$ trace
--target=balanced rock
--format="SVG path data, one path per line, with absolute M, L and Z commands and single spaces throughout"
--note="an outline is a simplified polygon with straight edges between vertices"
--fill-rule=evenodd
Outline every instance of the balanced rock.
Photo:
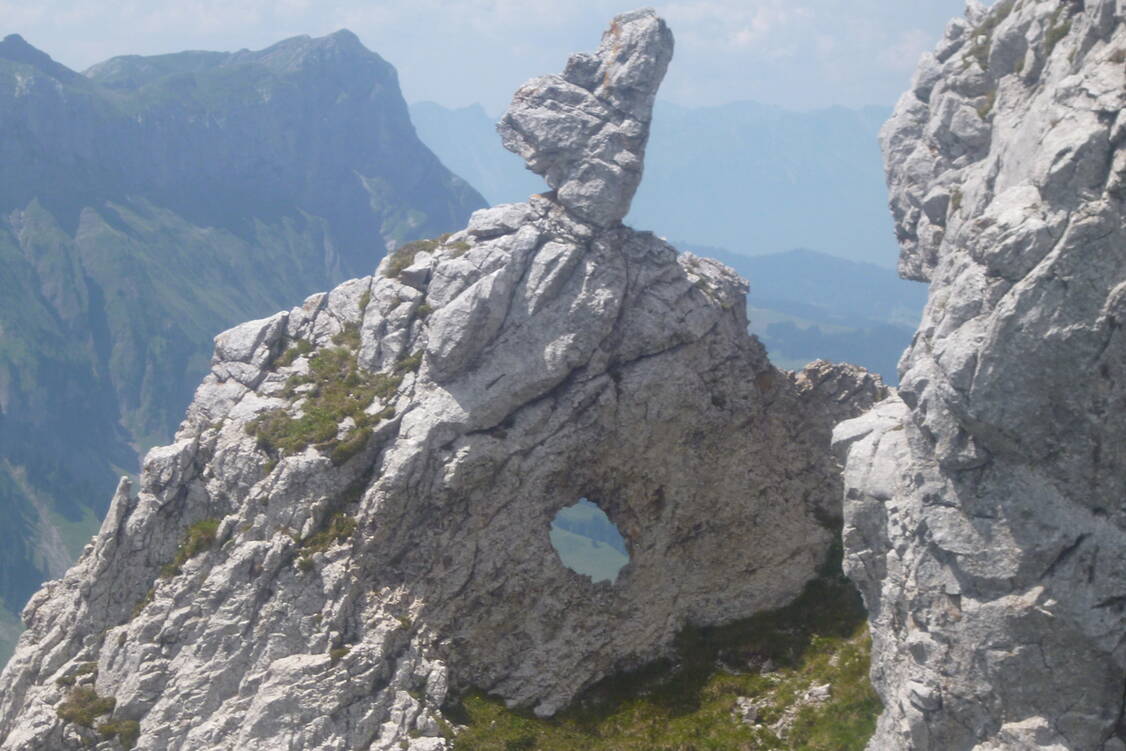
M 797 375 L 775 369 L 747 328 L 744 282 L 722 264 L 677 251 L 649 233 L 588 221 L 550 195 L 476 212 L 464 230 L 391 253 L 374 274 L 311 297 L 301 306 L 219 335 L 213 365 L 172 445 L 150 451 L 137 488 L 123 480 L 99 535 L 70 573 L 39 591 L 23 613 L 28 629 L 0 681 L 0 750 L 80 749 L 134 732 L 139 751 L 168 748 L 432 751 L 445 748 L 443 706 L 472 686 L 549 716 L 598 679 L 667 654 L 681 627 L 723 623 L 790 602 L 824 562 L 840 512 L 839 468 L 828 449 L 831 427 L 886 395 L 878 379 L 854 367 L 816 363 Z M 614 583 L 593 581 L 563 566 L 548 537 L 553 515 L 583 497 L 596 501 L 626 537 L 630 560 Z M 654 81 L 652 53 L 608 59 L 609 81 Z M 668 38 L 652 14 L 626 14 L 606 39 Z
M 924 56 L 914 81 L 882 135 L 904 275 L 930 281 L 929 301 L 913 344 L 901 361 L 901 396 L 836 429 L 837 444 L 846 456 L 846 569 L 862 589 L 873 629 L 873 681 L 886 706 L 869 750 L 946 751 L 1043 748 L 1123 750 L 1123 688 L 1126 683 L 1126 380 L 1126 114 L 1126 12 L 1120 0 L 1069 2 L 1000 1 L 989 10 L 971 2 L 967 18 L 952 22 L 935 52 Z
M 603 228 L 620 221 L 627 213 L 640 181 L 654 98 L 673 54 L 673 36 L 665 24 L 651 9 L 629 12 L 616 17 L 595 54 L 580 53 L 570 57 L 562 74 L 534 78 L 516 91 L 511 105 L 497 126 L 505 147 L 524 158 L 529 169 L 543 177 L 556 194 L 556 201 L 584 221 Z

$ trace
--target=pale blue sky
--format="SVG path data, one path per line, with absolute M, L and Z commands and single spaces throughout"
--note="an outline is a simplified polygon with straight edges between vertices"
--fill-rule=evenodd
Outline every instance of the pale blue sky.
M 593 48 L 612 14 L 638 6 L 637 2 L 611 0 L 0 0 L 0 36 L 17 32 L 62 63 L 79 70 L 111 56 L 130 53 L 153 54 L 191 49 L 231 50 L 263 47 L 295 34 L 321 35 L 346 27 L 397 67 L 408 101 L 433 100 L 451 107 L 480 102 L 493 114 L 502 110 L 514 88 L 531 76 L 560 70 L 568 52 Z M 963 13 L 963 0 L 674 0 L 653 5 L 669 22 L 677 39 L 677 52 L 661 97 L 690 107 L 750 99 L 800 110 L 833 105 L 891 104 L 906 85 L 920 53 L 934 46 L 947 20 Z

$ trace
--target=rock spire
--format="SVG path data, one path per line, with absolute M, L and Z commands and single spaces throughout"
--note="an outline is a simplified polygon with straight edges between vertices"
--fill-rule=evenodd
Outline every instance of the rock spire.
M 673 52 L 673 37 L 665 23 L 649 8 L 619 15 L 605 32 L 597 52 L 571 55 L 562 74 L 534 78 L 517 90 L 509 108 L 497 126 L 505 147 L 524 158 L 529 169 L 543 177 L 556 193 L 556 200 L 579 218 L 601 228 L 610 226 L 625 217 L 640 181 L 653 104 Z

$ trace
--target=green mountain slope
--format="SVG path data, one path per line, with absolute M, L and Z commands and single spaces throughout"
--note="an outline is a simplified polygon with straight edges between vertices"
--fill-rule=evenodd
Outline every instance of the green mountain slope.
M 207 370 L 213 336 L 230 325 L 300 303 L 309 294 L 371 271 L 386 251 L 404 242 L 458 228 L 484 200 L 446 168 L 415 136 L 393 67 L 344 31 L 322 38 L 296 37 L 260 51 L 113 58 L 79 75 L 14 35 L 0 43 L 0 416 L 0 663 L 11 646 L 12 617 L 44 578 L 60 574 L 93 533 L 120 474 L 136 471 L 139 453 L 170 438 L 195 387 Z

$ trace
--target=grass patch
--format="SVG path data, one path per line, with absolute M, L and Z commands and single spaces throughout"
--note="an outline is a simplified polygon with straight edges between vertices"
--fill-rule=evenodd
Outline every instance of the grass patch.
M 162 578 L 170 578 L 181 573 L 181 566 L 195 556 L 211 549 L 214 543 L 220 520 L 216 518 L 209 518 L 197 522 L 189 527 L 174 559 L 163 567 L 160 574 Z
M 329 652 L 330 660 L 333 665 L 348 655 L 350 651 L 350 647 L 345 646 L 332 649 Z
M 92 729 L 97 718 L 111 713 L 117 704 L 113 697 L 100 697 L 93 688 L 85 687 L 79 687 L 71 690 L 66 699 L 56 707 L 57 716 L 64 721 Z
M 361 296 L 358 302 L 358 307 L 361 313 L 365 312 L 372 298 L 371 290 L 367 288 Z
M 413 264 L 418 252 L 433 252 L 441 243 L 442 239 L 432 239 L 418 240 L 405 244 L 391 253 L 383 272 L 385 277 L 392 278 L 398 278 L 404 270 Z
M 984 95 L 983 100 L 976 108 L 977 113 L 982 120 L 986 120 L 988 118 L 994 107 L 996 99 L 996 90 L 991 90 Z
M 948 218 L 959 211 L 962 205 L 963 199 L 963 195 L 960 189 L 956 188 L 951 193 L 948 212 Z
M 393 368 L 393 373 L 400 374 L 410 372 L 417 372 L 421 364 L 423 357 L 423 349 L 412 354 L 397 361 Z
M 297 358 L 309 354 L 313 348 L 311 341 L 300 339 L 282 353 L 274 362 L 274 366 L 285 367 L 290 366 Z
M 356 521 L 352 516 L 343 512 L 338 512 L 331 517 L 325 529 L 312 534 L 300 544 L 301 552 L 307 555 L 320 552 L 325 552 L 334 543 L 346 542 L 354 533 L 356 528 Z
M 863 608 L 855 588 L 838 572 L 812 582 L 794 604 L 720 628 L 688 628 L 678 637 L 675 663 L 663 662 L 603 681 L 585 693 L 571 708 L 548 720 L 505 708 L 502 702 L 473 692 L 447 712 L 456 721 L 468 727 L 455 738 L 454 751 L 570 751 L 579 747 L 588 751 L 726 751 L 748 749 L 801 749 L 805 751 L 860 751 L 872 734 L 881 705 L 868 680 L 870 646 Z M 762 703 L 759 726 L 744 725 L 733 713 L 737 697 L 748 697 Z M 831 696 L 827 702 L 794 709 L 809 686 L 831 684 Z M 794 719 L 784 740 L 768 728 L 789 710 Z
M 1072 22 L 1070 17 L 1062 18 L 1067 9 L 1066 4 L 1061 3 L 1054 13 L 1044 38 L 1046 57 L 1050 56 L 1055 47 L 1071 30 Z
M 395 414 L 391 407 L 371 416 L 364 411 L 378 398 L 385 400 L 393 396 L 402 381 L 402 375 L 369 372 L 358 367 L 356 354 L 360 338 L 358 327 L 351 325 L 336 335 L 333 340 L 337 346 L 320 350 L 309 359 L 309 375 L 296 374 L 290 377 L 283 392 L 289 398 L 294 398 L 299 387 L 311 384 L 300 417 L 291 416 L 285 408 L 270 410 L 248 423 L 246 431 L 258 439 L 258 447 L 275 459 L 281 455 L 298 453 L 310 446 L 328 452 L 334 464 L 340 465 L 362 450 L 371 434 L 371 427 Z M 355 425 L 345 437 L 338 439 L 340 424 L 350 416 Z
M 134 619 L 154 600 L 155 594 L 155 588 L 151 586 L 146 593 L 135 605 L 131 613 L 130 620 Z
M 123 748 L 128 750 L 134 748 L 140 734 L 139 722 L 131 720 L 112 720 L 98 725 L 98 732 L 103 738 L 110 739 L 116 737 Z

